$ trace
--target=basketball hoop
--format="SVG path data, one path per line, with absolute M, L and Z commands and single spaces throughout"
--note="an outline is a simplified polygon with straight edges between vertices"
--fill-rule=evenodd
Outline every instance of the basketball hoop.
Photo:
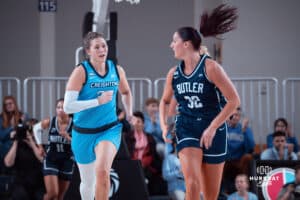
M 140 0 L 125 0 L 125 1 L 130 3 L 131 4 L 139 4 L 140 2 Z M 119 3 L 123 1 L 124 0 L 115 0 L 116 3 Z

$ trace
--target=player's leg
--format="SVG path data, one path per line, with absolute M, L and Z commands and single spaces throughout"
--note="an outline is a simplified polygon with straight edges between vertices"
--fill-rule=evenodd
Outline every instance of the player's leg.
M 109 195 L 110 185 L 110 171 L 115 155 L 116 157 L 117 150 L 114 144 L 109 141 L 102 141 L 97 144 L 97 145 L 95 149 L 96 157 L 96 164 L 95 162 L 96 168 L 96 192 L 95 196 L 97 200 L 107 200 Z
M 56 175 L 46 175 L 48 176 L 44 176 L 44 181 L 46 189 L 46 192 L 43 199 L 46 200 L 57 199 L 59 191 L 58 180 L 58 176 Z
M 58 168 L 57 163 L 48 157 L 45 157 L 47 158 L 43 160 L 43 168 L 44 182 L 46 190 L 46 192 L 44 195 L 43 199 L 46 200 L 57 199 L 58 195 L 59 186 L 58 185 L 58 173 L 59 169 Z
M 222 177 L 224 162 L 217 164 L 213 164 L 203 163 L 202 166 L 202 174 L 203 179 L 202 179 L 204 184 L 202 184 L 203 193 L 204 197 L 205 200 L 216 200 L 219 194 Z
M 80 192 L 82 200 L 94 200 L 95 192 L 95 162 L 91 162 L 93 163 L 85 164 L 81 164 L 77 163 L 80 174 L 81 181 L 80 186 Z
M 120 146 L 121 140 L 121 134 L 122 126 L 119 124 L 101 133 L 97 140 L 95 144 L 94 151 L 96 155 L 96 160 L 95 164 L 96 172 L 95 170 L 96 176 L 96 192 L 95 196 L 97 200 L 107 200 L 109 195 L 110 185 L 110 172 L 112 165 L 112 163 L 115 157 Z
M 74 171 L 74 162 L 72 158 L 70 158 L 63 161 L 63 165 L 60 171 L 59 178 L 59 189 L 58 200 L 63 200 L 66 192 L 67 192 L 68 189 L 71 181 L 72 180 L 72 176 Z
M 208 149 L 204 149 L 203 152 L 203 161 L 201 170 L 203 186 L 202 188 L 203 190 L 203 195 L 205 200 L 216 200 L 219 194 L 221 182 L 223 174 L 223 170 L 226 157 L 227 148 L 226 131 L 226 125 L 224 124 L 219 128 L 218 128 L 214 137 L 211 147 Z
M 186 191 L 185 200 L 192 200 L 199 199 L 202 185 L 201 184 L 201 175 L 202 177 L 201 170 L 202 160 L 203 154 L 202 149 L 198 148 L 190 147 L 186 148 L 184 148 L 179 152 L 179 156 L 182 169 L 185 181 L 186 187 Z
M 69 188 L 70 182 L 69 180 L 61 180 L 60 178 L 59 183 L 59 189 L 58 200 L 63 200 L 66 192 L 67 192 L 68 188 Z

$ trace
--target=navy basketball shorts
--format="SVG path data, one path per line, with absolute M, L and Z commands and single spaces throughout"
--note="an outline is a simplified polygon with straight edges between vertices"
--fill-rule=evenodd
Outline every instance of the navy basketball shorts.
M 179 115 L 176 118 L 176 127 L 177 151 L 180 152 L 184 148 L 189 147 L 202 148 L 203 150 L 203 162 L 211 164 L 215 164 L 220 163 L 225 161 L 227 152 L 227 128 L 225 123 L 218 128 L 212 142 L 211 148 L 207 149 L 204 146 L 200 147 L 200 139 L 204 131 L 210 124 L 212 120 L 209 120 L 201 118 L 195 118 Z
M 52 175 L 58 176 L 58 178 L 63 180 L 70 181 L 71 181 L 74 170 L 74 161 L 73 157 L 67 157 L 69 158 L 63 157 L 56 157 L 56 158 L 53 156 L 46 156 L 46 157 L 43 161 L 43 176 Z

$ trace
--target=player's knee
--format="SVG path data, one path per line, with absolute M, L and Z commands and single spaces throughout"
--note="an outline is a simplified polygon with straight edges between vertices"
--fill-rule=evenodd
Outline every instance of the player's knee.
M 97 177 L 97 184 L 101 184 L 105 186 L 107 185 L 108 187 L 110 175 L 110 170 L 100 169 L 102 170 L 97 170 L 96 179 Z
M 219 191 L 215 191 L 214 193 L 210 192 L 208 192 L 204 194 L 204 198 L 202 199 L 209 200 L 213 200 L 217 199 L 218 195 L 219 195 Z
M 57 190 L 53 189 L 46 192 L 48 193 L 46 194 L 49 200 L 50 199 L 57 199 L 59 194 L 59 192 Z
M 186 187 L 192 189 L 190 190 L 195 190 L 200 191 L 200 181 L 198 177 L 194 176 L 191 176 L 185 180 L 186 184 Z
M 90 200 L 94 198 L 95 185 L 91 183 L 83 182 L 81 182 L 80 185 L 80 190 L 81 196 L 83 200 Z

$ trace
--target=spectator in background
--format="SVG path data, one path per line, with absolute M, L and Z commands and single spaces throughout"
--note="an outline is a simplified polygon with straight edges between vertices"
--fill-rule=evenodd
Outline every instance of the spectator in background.
M 144 113 L 145 121 L 145 131 L 153 136 L 156 142 L 163 142 L 160 125 L 159 119 L 159 115 L 158 108 L 159 102 L 157 99 L 153 98 L 148 98 L 145 103 L 146 107 L 146 112 Z
M 261 160 L 297 160 L 297 155 L 293 151 L 289 151 L 288 148 L 286 140 L 286 135 L 284 132 L 280 131 L 277 131 L 273 133 L 273 147 L 271 147 L 265 150 L 261 153 Z
M 245 174 L 238 174 L 235 179 L 235 187 L 237 191 L 232 194 L 228 196 L 228 200 L 258 200 L 258 198 L 255 193 L 249 192 L 249 180 L 247 175 Z
M 12 200 L 39 200 L 43 198 L 44 190 L 42 171 L 42 157 L 39 153 L 38 148 L 34 140 L 32 133 L 29 128 L 24 125 L 19 123 L 15 131 L 11 131 L 10 137 L 11 141 L 9 149 L 5 156 L 4 161 L 6 167 L 11 167 L 12 171 L 14 171 L 15 179 L 14 184 L 12 190 Z
M 230 116 L 229 120 L 227 120 L 228 130 L 228 160 L 239 160 L 245 155 L 253 152 L 255 144 L 254 138 L 252 130 L 248 127 L 249 123 L 249 118 L 244 118 L 241 123 L 241 109 L 237 108 L 235 112 Z
M 288 183 L 284 185 L 283 186 L 278 194 L 277 199 L 278 200 L 296 200 L 300 199 L 300 167 L 298 164 L 295 168 L 295 181 Z
M 147 98 L 145 102 L 145 107 L 146 111 L 144 114 L 145 121 L 144 124 L 144 128 L 146 133 L 151 134 L 154 138 L 156 142 L 156 150 L 162 158 L 164 155 L 164 142 L 162 136 L 162 131 L 160 126 L 159 111 L 159 101 L 155 98 Z
M 234 189 L 234 183 L 233 181 L 237 174 L 243 173 L 244 174 L 249 174 L 249 169 L 250 163 L 253 158 L 252 153 L 254 149 L 255 143 L 253 134 L 252 130 L 248 127 L 249 119 L 245 118 L 241 121 L 241 109 L 237 108 L 236 110 L 230 117 L 227 121 L 228 129 L 228 155 L 227 160 L 225 163 L 223 175 L 223 186 L 224 192 L 228 193 L 232 193 Z
M 146 111 L 144 114 L 145 122 L 144 124 L 145 128 L 145 132 L 146 132 L 152 135 L 156 141 L 157 142 L 163 142 L 162 133 L 160 125 L 159 114 L 159 102 L 157 99 L 153 98 L 148 98 L 145 103 L 146 107 L 145 106 Z
M 284 132 L 286 136 L 286 140 L 288 145 L 288 147 L 290 151 L 295 151 L 293 152 L 298 153 L 299 147 L 297 139 L 293 134 L 290 129 L 289 125 L 286 119 L 284 118 L 279 118 L 275 120 L 274 125 L 274 132 L 279 131 L 280 131 Z M 267 137 L 267 148 L 271 148 L 273 145 L 273 133 L 270 133 Z
M 15 97 L 11 96 L 6 96 L 3 98 L 2 107 L 2 111 L 0 115 L 0 172 L 4 170 L 4 165 L 3 160 L 4 162 L 4 157 L 10 147 L 11 143 L 10 138 L 10 134 L 14 129 L 20 120 L 25 121 L 26 121 L 25 116 L 19 109 Z
M 142 165 L 145 176 L 148 181 L 147 186 L 148 184 L 149 195 L 160 195 L 166 193 L 165 183 L 162 178 L 162 161 L 157 152 L 156 151 L 156 143 L 154 138 L 151 134 L 147 134 L 144 130 L 144 116 L 142 112 L 137 111 L 133 113 L 132 123 L 133 130 L 125 135 L 126 144 L 128 145 L 128 149 L 132 160 L 140 160 Z
M 173 200 L 183 200 L 185 196 L 185 184 L 183 175 L 179 158 L 178 157 L 176 147 L 176 140 L 175 133 L 171 133 L 172 143 L 172 148 L 171 152 L 167 153 L 163 161 L 163 176 L 164 180 L 166 180 L 168 185 L 168 189 L 169 197 Z M 174 124 L 173 124 L 171 125 L 170 126 L 169 131 L 172 131 Z

